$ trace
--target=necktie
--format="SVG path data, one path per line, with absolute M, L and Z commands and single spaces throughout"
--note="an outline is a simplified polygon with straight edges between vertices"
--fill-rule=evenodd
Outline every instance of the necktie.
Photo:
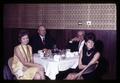
M 45 38 L 43 36 L 43 43 L 45 46 Z

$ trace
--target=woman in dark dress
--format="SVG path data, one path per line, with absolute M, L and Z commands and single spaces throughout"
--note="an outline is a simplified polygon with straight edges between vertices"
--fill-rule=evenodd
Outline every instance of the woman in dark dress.
M 72 73 L 68 74 L 68 76 L 64 79 L 69 80 L 74 80 L 78 78 L 79 77 L 81 77 L 83 79 L 93 79 L 94 77 L 93 76 L 95 75 L 95 71 L 92 72 L 87 74 L 83 74 L 85 71 L 86 70 L 92 65 L 97 63 L 98 64 L 99 63 L 100 53 L 96 50 L 94 46 L 95 42 L 95 35 L 93 33 L 89 33 L 85 35 L 85 46 L 83 48 L 82 52 L 80 54 L 79 61 L 79 65 L 78 66 Z

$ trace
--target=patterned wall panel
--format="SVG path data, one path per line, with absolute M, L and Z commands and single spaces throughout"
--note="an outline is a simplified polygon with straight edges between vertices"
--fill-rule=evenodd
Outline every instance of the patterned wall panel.
M 64 20 L 64 28 L 74 29 L 78 29 L 87 28 L 87 26 L 85 25 L 83 26 L 84 23 L 87 18 L 87 13 L 88 13 L 87 9 L 88 9 L 87 5 L 83 4 L 70 4 L 66 5 L 63 5 Z M 82 26 L 77 24 L 80 22 L 82 23 Z
M 98 29 L 102 30 L 100 29 L 105 30 L 116 30 L 116 5 L 114 4 L 96 4 L 92 5 L 94 4 L 89 4 L 89 12 L 90 10 L 89 16 L 89 20 L 93 21 L 92 22 L 92 25 L 88 27 L 91 29 L 93 28 L 94 29 Z
M 52 29 L 57 29 L 55 28 L 59 29 L 61 28 L 62 30 L 63 28 L 63 14 L 62 10 L 61 12 L 62 8 L 61 4 L 47 4 L 46 7 L 46 9 L 44 13 L 46 17 L 46 21 L 45 26 L 46 24 L 47 28 Z
M 36 27 L 40 24 L 44 24 L 49 29 L 78 29 L 103 30 L 116 30 L 116 5 L 114 4 L 6 4 L 4 8 L 4 27 L 17 28 L 38 28 Z M 87 21 L 91 21 L 91 25 L 87 25 Z
M 88 29 L 103 30 L 116 30 L 116 5 L 114 4 L 72 4 L 66 5 L 66 3 L 63 7 L 64 19 L 64 24 L 65 22 L 64 26 L 65 28 L 74 29 L 72 28 L 77 29 Z M 87 25 L 87 21 L 91 21 L 91 25 Z M 83 24 L 78 24 L 79 22 Z
M 7 28 L 35 28 L 40 24 L 42 24 L 44 20 L 43 15 L 44 6 L 43 4 L 39 5 L 41 4 L 37 5 L 39 4 L 5 4 L 4 7 L 4 27 Z
M 38 17 L 37 15 L 38 11 L 37 10 L 37 6 L 33 4 L 29 5 L 24 5 L 19 7 L 22 7 L 21 11 L 22 13 L 21 20 L 22 22 L 21 27 L 24 27 L 22 28 L 27 27 L 33 28 L 32 27 L 34 28 L 35 25 L 37 25 L 37 21 Z
M 16 5 L 14 4 L 15 5 L 11 4 L 12 5 L 6 4 L 4 7 L 4 14 L 3 12 L 4 17 L 3 22 L 4 20 L 4 27 L 12 27 L 13 28 L 18 27 L 19 23 L 19 9 L 18 11 L 19 8 L 17 4 Z
M 22 21 L 21 27 L 26 28 L 35 28 L 40 24 L 42 24 L 43 20 L 44 22 L 43 18 L 44 20 L 43 15 L 44 6 L 43 5 L 31 4 L 22 4 L 21 6 L 21 3 L 19 7 L 21 8 L 21 11 L 22 15 L 21 18 L 22 18 L 21 23 Z

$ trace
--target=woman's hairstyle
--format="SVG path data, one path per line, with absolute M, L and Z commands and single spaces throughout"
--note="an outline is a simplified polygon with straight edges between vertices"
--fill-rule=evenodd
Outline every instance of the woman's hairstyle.
M 21 41 L 21 37 L 26 36 L 24 35 L 29 35 L 29 32 L 26 30 L 20 30 L 19 35 L 18 33 L 18 37 L 19 43 Z
M 88 40 L 91 40 L 95 42 L 96 41 L 96 37 L 94 33 L 90 32 L 90 33 L 85 34 L 84 38 L 85 40 L 86 43 Z

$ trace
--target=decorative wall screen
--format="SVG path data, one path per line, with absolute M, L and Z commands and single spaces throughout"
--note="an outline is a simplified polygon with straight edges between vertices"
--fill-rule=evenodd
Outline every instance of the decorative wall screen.
M 4 9 L 4 27 L 7 28 L 37 28 L 38 25 L 41 24 L 45 25 L 48 29 L 83 29 L 100 30 L 116 30 L 116 4 L 5 4 Z

